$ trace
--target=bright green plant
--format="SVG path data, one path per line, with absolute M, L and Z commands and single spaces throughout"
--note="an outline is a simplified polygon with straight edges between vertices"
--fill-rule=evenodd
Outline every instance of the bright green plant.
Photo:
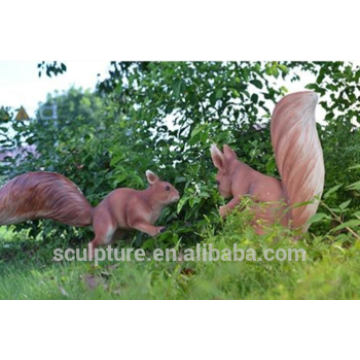
M 60 172 L 72 179 L 82 190 L 94 206 L 115 187 L 130 187 L 141 189 L 147 186 L 144 175 L 148 168 L 175 185 L 183 196 L 178 205 L 166 209 L 159 221 L 166 223 L 170 233 L 162 235 L 163 239 L 174 237 L 174 243 L 180 238 L 190 243 L 197 243 L 207 222 L 219 223 L 218 208 L 223 202 L 215 187 L 215 170 L 210 157 L 209 148 L 212 143 L 222 145 L 226 143 L 234 147 L 240 159 L 256 169 L 268 175 L 277 176 L 276 165 L 270 140 L 269 123 L 272 107 L 288 91 L 276 81 L 281 78 L 293 81 L 299 80 L 303 71 L 314 73 L 316 82 L 307 86 L 321 95 L 320 104 L 327 112 L 324 125 L 319 127 L 326 167 L 326 191 L 340 184 L 345 184 L 325 201 L 331 209 L 337 203 L 346 205 L 346 213 L 341 214 L 346 221 L 360 209 L 357 193 L 346 185 L 356 181 L 358 169 L 351 172 L 343 169 L 359 164 L 358 131 L 351 121 L 358 116 L 359 104 L 356 94 L 360 70 L 349 63 L 307 62 L 181 62 L 119 63 L 113 62 L 108 79 L 99 84 L 100 94 L 92 94 L 71 88 L 67 93 L 50 96 L 45 104 L 57 104 L 59 119 L 55 122 L 45 122 L 38 118 L 29 125 L 17 123 L 13 125 L 20 137 L 26 138 L 29 144 L 36 144 L 41 155 L 38 159 L 31 157 L 12 170 L 14 174 L 42 168 Z M 310 231 L 318 235 L 337 225 L 325 218 L 321 221 L 314 222 Z M 54 227 L 64 232 L 67 227 L 46 221 L 46 233 L 50 234 Z M 155 242 L 140 234 L 135 239 L 137 244 Z M 33 236 L 42 231 L 43 222 L 33 224 Z M 69 238 L 85 236 L 83 231 L 70 231 Z M 60 69 L 67 70 L 62 65 L 48 64 Z

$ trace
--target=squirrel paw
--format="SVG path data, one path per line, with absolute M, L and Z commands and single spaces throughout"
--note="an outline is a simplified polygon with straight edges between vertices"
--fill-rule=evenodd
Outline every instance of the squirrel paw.
M 220 206 L 219 211 L 220 215 L 222 218 L 226 217 L 229 212 L 229 209 L 225 206 Z

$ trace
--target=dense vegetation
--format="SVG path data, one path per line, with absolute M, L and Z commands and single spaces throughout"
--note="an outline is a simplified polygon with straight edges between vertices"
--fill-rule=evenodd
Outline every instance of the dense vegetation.
M 359 132 L 355 122 L 360 120 L 360 69 L 350 63 L 336 62 L 258 62 L 222 63 L 214 62 L 192 63 L 113 63 L 106 80 L 98 84 L 98 90 L 94 93 L 72 88 L 66 92 L 49 95 L 45 105 L 57 105 L 57 120 L 44 119 L 41 113 L 30 121 L 14 121 L 13 109 L 2 107 L 0 111 L 0 142 L 3 150 L 26 145 L 36 145 L 38 154 L 5 159 L 0 168 L 2 182 L 20 173 L 42 169 L 59 172 L 73 180 L 95 207 L 113 188 L 126 186 L 141 189 L 146 186 L 144 173 L 149 168 L 174 185 L 182 195 L 180 202 L 166 209 L 158 221 L 169 229 L 154 239 L 140 233 L 130 233 L 127 240 L 119 243 L 118 247 L 135 246 L 150 251 L 157 247 L 184 249 L 200 243 L 211 243 L 220 248 L 230 247 L 235 243 L 244 248 L 253 247 L 260 253 L 266 248 L 305 248 L 308 254 L 306 262 L 150 262 L 102 263 L 97 268 L 88 263 L 53 263 L 53 249 L 85 245 L 92 237 L 91 229 L 75 229 L 50 221 L 38 221 L 0 229 L 0 293 L 3 298 L 289 298 L 360 298 L 356 285 L 358 281 L 360 206 L 358 177 L 360 169 Z M 267 175 L 278 176 L 270 140 L 269 121 L 274 104 L 288 92 L 281 80 L 297 82 L 306 71 L 313 74 L 315 82 L 306 86 L 320 95 L 320 105 L 327 112 L 318 127 L 324 153 L 326 171 L 325 192 L 322 203 L 308 234 L 295 244 L 290 235 L 276 228 L 264 237 L 255 236 L 248 224 L 246 212 L 235 214 L 224 222 L 219 219 L 218 208 L 223 202 L 215 187 L 215 169 L 211 161 L 209 148 L 212 143 L 232 145 L 241 160 Z M 41 63 L 39 69 L 49 75 L 66 72 L 66 65 Z

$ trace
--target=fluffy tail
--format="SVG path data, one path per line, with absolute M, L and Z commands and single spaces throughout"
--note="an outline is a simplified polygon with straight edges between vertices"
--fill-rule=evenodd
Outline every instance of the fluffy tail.
M 271 136 L 278 169 L 291 206 L 296 204 L 313 200 L 313 196 L 321 196 L 324 185 L 324 163 L 322 150 L 316 128 L 315 115 L 315 110 L 318 98 L 316 94 L 312 92 L 298 92 L 286 96 L 277 104 L 273 113 L 271 124 Z M 305 232 L 309 226 L 307 222 L 310 217 L 316 213 L 318 206 L 318 201 L 314 200 L 312 204 L 296 207 L 291 209 L 292 228 L 302 228 Z
M 93 209 L 76 185 L 68 179 L 60 174 L 48 172 L 29 172 L 16 177 L 11 180 L 0 189 L 0 225 L 6 225 L 19 223 L 24 221 L 42 218 L 47 218 L 55 220 L 68 225 L 81 227 L 90 225 L 92 222 L 92 217 Z

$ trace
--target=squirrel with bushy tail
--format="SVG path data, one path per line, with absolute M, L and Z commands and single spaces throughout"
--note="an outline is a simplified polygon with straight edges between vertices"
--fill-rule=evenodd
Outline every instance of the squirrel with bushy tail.
M 20 223 L 28 220 L 43 219 L 51 219 L 71 226 L 82 227 L 92 225 L 96 237 L 88 244 L 89 258 L 93 257 L 95 249 L 101 245 L 107 245 L 124 236 L 124 232 L 131 229 L 136 229 L 149 235 L 154 236 L 164 231 L 166 227 L 160 226 L 154 226 L 164 207 L 179 200 L 179 192 L 169 183 L 161 180 L 150 169 L 146 173 L 149 188 L 140 191 L 128 188 L 120 188 L 113 191 L 102 200 L 99 205 L 93 208 L 76 185 L 63 175 L 51 172 L 30 172 L 17 176 L 4 185 L 0 190 L 0 225 L 7 225 Z
M 216 182 L 220 193 L 224 198 L 233 198 L 229 203 L 219 209 L 220 215 L 224 217 L 240 204 L 241 200 L 245 195 L 250 196 L 254 203 L 252 210 L 254 217 L 252 224 L 259 235 L 265 233 L 268 227 L 275 223 L 305 232 L 309 226 L 308 220 L 316 213 L 321 195 L 323 191 L 325 170 L 322 150 L 316 127 L 315 112 L 318 97 L 316 93 L 305 91 L 287 95 L 278 102 L 274 109 L 271 121 L 271 139 L 281 180 L 264 175 L 238 160 L 236 154 L 228 145 L 224 145 L 222 152 L 216 145 L 211 145 L 211 154 L 213 162 L 218 171 Z
M 211 155 L 218 172 L 216 179 L 221 196 L 232 199 L 227 205 L 220 207 L 220 216 L 225 216 L 239 204 L 244 195 L 250 195 L 255 203 L 253 224 L 258 234 L 263 233 L 269 225 L 278 222 L 285 226 L 306 231 L 308 227 L 308 220 L 317 210 L 319 201 L 313 198 L 321 196 L 324 184 L 324 165 L 322 151 L 316 128 L 315 117 L 315 109 L 317 102 L 317 95 L 312 92 L 301 92 L 287 95 L 276 105 L 271 122 L 271 137 L 278 169 L 283 181 L 261 174 L 238 160 L 234 151 L 226 144 L 221 152 L 215 144 L 211 148 Z M 97 207 L 93 208 L 75 184 L 64 176 L 56 173 L 48 172 L 29 172 L 13 178 L 0 189 L 0 225 L 9 225 L 42 218 L 52 219 L 68 225 L 81 227 L 92 225 L 95 235 L 94 239 L 89 243 L 89 250 L 92 255 L 95 248 L 101 245 L 106 245 L 123 236 L 125 230 L 135 229 L 154 237 L 166 229 L 162 226 L 154 226 L 164 207 L 179 200 L 179 192 L 169 183 L 161 180 L 152 171 L 147 171 L 146 175 L 149 187 L 142 191 L 126 188 L 117 189 L 110 193 Z M 306 202 L 300 206 L 294 205 Z

